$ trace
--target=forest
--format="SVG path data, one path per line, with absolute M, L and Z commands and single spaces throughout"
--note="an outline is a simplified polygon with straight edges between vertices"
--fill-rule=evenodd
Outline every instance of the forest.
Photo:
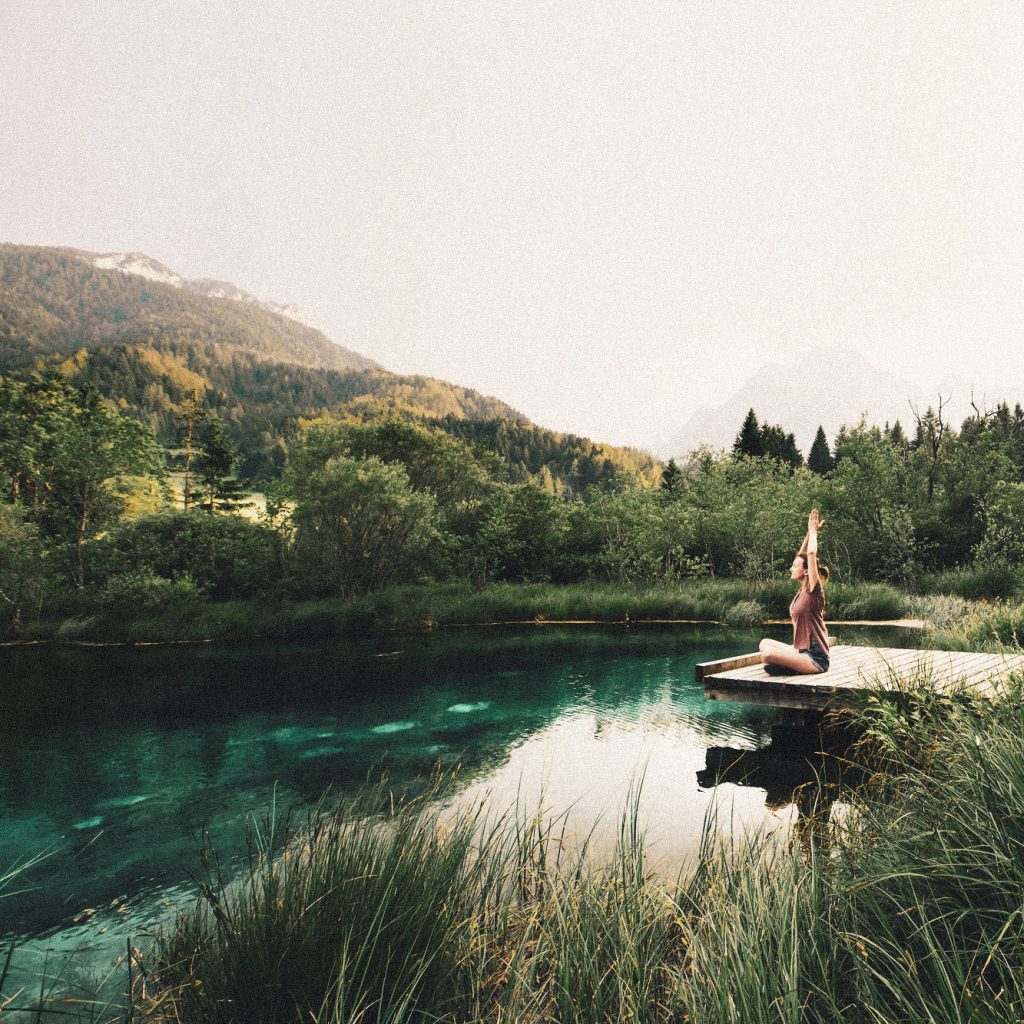
M 975 412 L 957 427 L 945 420 L 942 403 L 916 417 L 912 429 L 859 423 L 842 428 L 830 445 L 820 431 L 807 466 L 782 427 L 760 423 L 751 409 L 730 452 L 703 449 L 651 471 L 641 463 L 633 473 L 600 458 L 601 446 L 552 442 L 550 433 L 513 421 L 424 420 L 395 415 L 385 408 L 305 420 L 281 453 L 281 476 L 267 490 L 267 511 L 257 518 L 238 514 L 238 455 L 215 408 L 197 395 L 176 410 L 175 465 L 181 475 L 184 438 L 188 440 L 186 503 L 168 486 L 167 455 L 154 432 L 88 386 L 80 388 L 56 374 L 0 379 L 0 594 L 9 628 L 15 631 L 76 595 L 90 607 L 156 607 L 197 601 L 335 598 L 347 601 L 399 584 L 458 582 L 479 590 L 493 584 L 613 584 L 629 587 L 725 579 L 767 583 L 782 577 L 803 536 L 807 508 L 818 505 L 827 521 L 821 552 L 837 582 L 885 582 L 905 591 L 949 591 L 971 598 L 1006 597 L 1020 593 L 1024 558 L 1024 411 L 1006 404 Z

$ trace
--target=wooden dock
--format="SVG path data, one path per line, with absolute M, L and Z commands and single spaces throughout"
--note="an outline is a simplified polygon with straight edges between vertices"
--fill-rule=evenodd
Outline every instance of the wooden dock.
M 757 653 L 697 664 L 696 679 L 704 684 L 705 694 L 710 699 L 740 701 L 803 709 L 849 704 L 855 691 L 869 689 L 884 691 L 900 689 L 900 679 L 915 676 L 923 677 L 939 692 L 952 692 L 967 688 L 981 696 L 994 696 L 1007 676 L 1015 672 L 1024 674 L 1024 654 L 988 654 L 934 650 L 863 647 L 838 645 L 831 647 L 829 671 L 815 675 L 769 675 Z

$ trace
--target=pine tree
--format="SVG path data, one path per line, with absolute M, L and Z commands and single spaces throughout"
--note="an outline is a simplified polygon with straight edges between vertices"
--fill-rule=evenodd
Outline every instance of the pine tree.
M 820 475 L 824 475 L 834 470 L 834 461 L 823 428 L 820 424 L 810 450 L 808 460 L 808 467 L 814 472 Z
M 752 407 L 748 412 L 735 441 L 733 447 L 734 454 L 758 457 L 765 454 L 763 435 L 759 427 L 755 412 Z
M 201 420 L 203 413 L 200 407 L 199 397 L 197 389 L 192 389 L 188 398 L 179 406 L 178 419 L 180 439 L 185 451 L 183 501 L 183 508 L 187 510 L 191 502 L 191 464 L 193 452 L 193 437 L 197 423 Z
M 237 507 L 242 495 L 241 485 L 231 477 L 237 457 L 234 449 L 226 435 L 223 423 L 214 413 L 208 413 L 204 418 L 200 428 L 200 441 L 203 452 L 195 458 L 197 474 L 204 483 L 207 499 L 202 505 L 209 511 L 215 511 L 218 504 L 223 509 Z
M 785 435 L 781 450 L 780 459 L 784 462 L 794 468 L 800 468 L 804 463 L 804 458 L 797 446 L 795 436 L 792 432 Z
M 761 429 L 761 451 L 770 459 L 775 459 L 795 468 L 804 464 L 804 458 L 796 444 L 796 438 L 792 434 L 788 434 L 779 425 L 766 423 Z
M 681 472 L 673 457 L 669 461 L 663 470 L 661 476 L 660 487 L 665 490 L 670 494 L 673 494 L 681 476 Z
M 909 443 L 901 424 L 897 418 L 891 430 L 887 432 L 887 435 L 894 446 L 900 448 L 906 448 Z

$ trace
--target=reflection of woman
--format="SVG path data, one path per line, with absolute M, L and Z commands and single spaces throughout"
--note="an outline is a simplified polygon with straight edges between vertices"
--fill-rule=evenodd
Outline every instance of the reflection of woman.
M 794 559 L 790 572 L 791 578 L 800 582 L 800 589 L 790 605 L 790 613 L 794 627 L 794 640 L 791 646 L 772 639 L 763 639 L 760 644 L 762 663 L 800 674 L 815 674 L 827 671 L 829 667 L 829 638 L 824 622 L 824 585 L 829 577 L 827 567 L 817 565 L 818 531 L 825 523 L 819 516 L 818 509 L 813 509 L 808 518 L 808 531 L 800 551 Z

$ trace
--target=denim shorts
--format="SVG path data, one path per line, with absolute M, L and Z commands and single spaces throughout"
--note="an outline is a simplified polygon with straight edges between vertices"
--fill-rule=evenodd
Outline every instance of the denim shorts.
M 819 668 L 823 672 L 828 671 L 830 664 L 830 660 L 828 655 L 815 640 L 812 640 L 808 649 L 801 649 L 799 653 L 808 654 L 812 660 Z

